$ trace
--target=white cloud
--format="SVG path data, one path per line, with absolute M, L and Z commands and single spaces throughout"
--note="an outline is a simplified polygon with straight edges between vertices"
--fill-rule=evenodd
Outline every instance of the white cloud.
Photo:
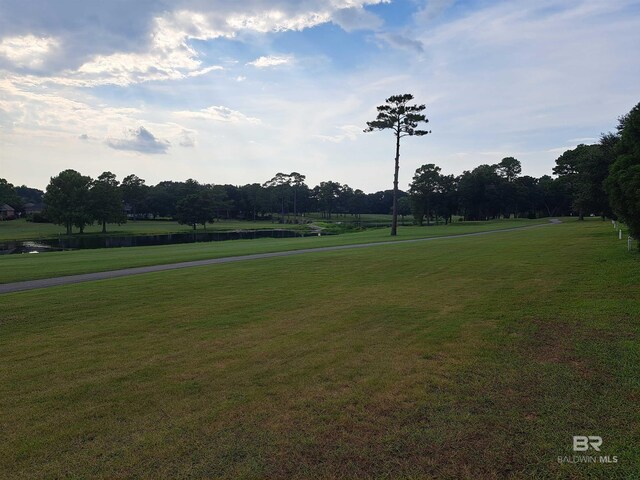
M 371 28 L 379 23 L 379 19 L 364 9 L 365 5 L 384 3 L 388 0 L 312 0 L 301 2 L 290 0 L 249 0 L 241 2 L 203 2 L 199 0 L 176 0 L 169 5 L 161 1 L 139 2 L 128 6 L 125 16 L 119 2 L 88 3 L 82 23 L 77 21 L 79 13 L 69 4 L 62 3 L 52 8 L 49 0 L 35 0 L 30 3 L 29 16 L 25 15 L 22 2 L 0 2 L 0 33 L 1 44 L 0 54 L 10 59 L 15 66 L 42 66 L 42 55 L 49 54 L 54 47 L 60 47 L 49 72 L 51 77 L 67 76 L 77 70 L 97 76 L 102 73 L 119 85 L 147 80 L 175 79 L 187 73 L 181 70 L 203 69 L 198 54 L 191 45 L 193 40 L 204 41 L 219 38 L 233 38 L 246 32 L 261 33 L 304 30 L 334 20 L 348 30 L 354 28 Z M 33 32 L 40 32 L 37 38 Z
M 260 119 L 247 116 L 240 112 L 223 106 L 213 106 L 197 111 L 180 111 L 173 113 L 178 117 L 190 119 L 209 120 L 220 122 L 235 124 L 247 123 L 250 124 L 259 124 L 261 123 Z
M 596 137 L 579 137 L 581 138 L 577 138 L 569 139 L 568 141 L 569 143 L 582 144 L 590 144 L 597 143 L 600 139 Z
M 281 10 L 268 10 L 255 14 L 234 14 L 227 17 L 226 22 L 233 30 L 249 30 L 262 33 L 283 31 L 290 30 L 300 30 L 313 27 L 331 20 L 330 12 L 307 12 L 291 15 Z
M 405 34 L 396 33 L 388 32 L 381 32 L 376 34 L 376 38 L 383 40 L 390 45 L 396 48 L 407 49 L 422 53 L 424 49 L 423 43 L 419 40 L 410 37 Z
M 349 32 L 362 29 L 375 30 L 381 27 L 383 23 L 381 19 L 376 15 L 363 8 L 363 5 L 353 7 L 340 9 L 334 12 L 332 16 L 332 21 L 346 31 Z
M 59 46 L 58 40 L 50 37 L 38 37 L 30 34 L 28 35 L 4 38 L 0 43 L 0 57 L 4 57 L 17 67 L 35 69 L 42 67 L 47 56 L 55 49 Z
M 130 129 L 125 131 L 125 138 L 108 138 L 105 143 L 110 147 L 119 150 L 125 150 L 134 151 L 147 154 L 166 154 L 170 144 L 167 140 L 158 139 L 150 132 L 141 125 L 138 129 L 134 130 Z
M 247 63 L 247 65 L 251 65 L 257 68 L 267 68 L 272 67 L 289 64 L 293 62 L 293 56 L 261 56 L 255 60 Z
M 4 54 L 0 58 L 0 143 L 7 147 L 3 153 L 9 159 L 37 158 L 46 181 L 52 170 L 91 161 L 98 165 L 122 162 L 123 168 L 159 180 L 184 175 L 215 182 L 263 181 L 277 171 L 299 170 L 308 175 L 310 183 L 331 178 L 368 190 L 387 187 L 394 142 L 387 134 L 360 136 L 359 130 L 375 117 L 375 106 L 394 93 L 413 92 L 417 102 L 426 103 L 432 136 L 403 142 L 400 184 L 406 186 L 416 166 L 434 161 L 450 174 L 516 154 L 527 174 L 548 174 L 558 153 L 551 150 L 614 128 L 617 118 L 638 103 L 636 79 L 640 73 L 637 62 L 629 62 L 629 46 L 640 43 L 640 17 L 634 14 L 637 1 L 558 0 L 460 3 L 450 14 L 440 15 L 452 1 L 428 0 L 433 8 L 398 26 L 396 17 L 370 34 L 352 36 L 349 51 L 333 53 L 324 47 L 286 45 L 287 36 L 279 35 L 276 43 L 268 33 L 288 29 L 304 29 L 325 21 L 341 24 L 343 29 L 372 28 L 376 18 L 347 18 L 368 1 L 248 0 L 241 2 L 206 2 L 199 0 L 132 2 L 126 20 L 113 8 L 118 2 L 84 2 L 89 13 L 81 26 L 65 2 L 34 0 L 30 15 L 7 15 L 6 5 L 24 3 L 14 0 L 0 2 L 0 40 L 27 36 L 54 39 L 59 43 L 37 57 L 43 60 L 37 74 L 28 75 Z M 197 143 L 197 148 L 167 148 L 167 155 L 149 160 L 143 156 L 121 155 L 105 147 L 104 139 L 133 140 L 121 134 L 124 127 L 136 132 L 140 125 L 174 147 Z M 282 53 L 291 53 L 296 75 L 271 75 L 267 66 Z M 18 183 L 28 183 L 30 173 L 17 161 L 9 163 L 5 175 Z M 376 40 L 412 52 L 409 56 L 376 45 Z M 263 71 L 245 63 L 263 56 Z M 82 142 L 76 139 L 85 132 L 94 141 Z M 115 84 L 120 88 L 79 88 Z M 262 128 L 246 128 L 260 119 Z M 324 54 L 326 62 L 310 62 Z M 349 66 L 347 53 L 357 59 Z M 50 22 L 40 11 L 54 17 Z M 291 37 L 304 39 L 305 32 Z
M 4 79 L 0 78 L 0 106 L 12 119 L 14 127 L 30 129 L 36 131 L 40 130 L 65 131 L 83 132 L 92 136 L 99 136 L 104 130 L 106 125 L 124 125 L 130 124 L 142 113 L 139 109 L 128 107 L 112 107 L 108 105 L 94 105 L 91 98 L 78 94 L 73 94 L 43 87 L 39 82 L 29 82 L 30 77 L 11 76 Z
M 363 127 L 355 125 L 345 125 L 340 127 L 337 127 L 340 132 L 339 134 L 331 135 L 315 135 L 315 137 L 321 140 L 336 143 L 340 143 L 346 140 L 354 141 L 363 131 Z

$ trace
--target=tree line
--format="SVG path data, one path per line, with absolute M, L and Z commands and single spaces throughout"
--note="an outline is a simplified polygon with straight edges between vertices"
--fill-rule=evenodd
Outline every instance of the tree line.
M 553 175 L 544 175 L 538 178 L 521 174 L 521 164 L 516 158 L 507 157 L 494 164 L 484 164 L 458 175 L 445 175 L 437 165 L 430 163 L 417 168 L 407 192 L 398 189 L 394 178 L 394 189 L 370 193 L 328 179 L 311 188 L 305 183 L 306 177 L 298 172 L 278 173 L 265 182 L 240 186 L 204 184 L 192 179 L 182 182 L 166 181 L 150 186 L 141 178 L 132 173 L 119 182 L 114 174 L 106 171 L 95 180 L 72 170 L 66 170 L 52 178 L 42 198 L 46 207 L 44 214 L 48 220 L 65 226 L 69 234 L 74 226 L 82 232 L 85 226 L 98 221 L 106 232 L 107 223 L 123 223 L 129 218 L 172 218 L 194 227 L 219 219 L 274 220 L 281 222 L 302 222 L 308 212 L 318 212 L 328 221 L 337 215 L 389 214 L 395 211 L 401 215 L 412 214 L 416 223 L 449 222 L 457 215 L 468 221 L 512 217 L 529 218 L 575 215 L 581 219 L 587 214 L 624 220 L 634 237 L 640 238 L 640 104 L 619 119 L 616 131 L 601 135 L 599 143 L 578 146 L 565 152 L 556 159 Z M 4 179 L 0 179 L 0 204 L 19 205 L 44 193 L 24 186 L 15 188 Z
M 87 225 L 100 223 L 105 233 L 108 224 L 121 224 L 129 219 L 158 218 L 170 218 L 191 226 L 206 225 L 218 219 L 271 220 L 283 223 L 299 223 L 307 221 L 305 217 L 309 212 L 319 213 L 323 219 L 331 220 L 337 215 L 352 215 L 356 218 L 363 214 L 376 213 L 388 214 L 392 208 L 392 190 L 368 193 L 334 181 L 324 181 L 312 188 L 305 183 L 306 177 L 298 172 L 278 173 L 265 182 L 239 186 L 231 185 L 202 184 L 192 178 L 183 182 L 163 181 L 149 186 L 144 179 L 134 174 L 124 177 L 120 183 L 112 172 L 104 172 L 96 180 L 69 168 L 52 178 L 45 192 L 29 188 L 38 194 L 33 203 L 44 203 L 45 211 L 31 219 L 38 221 L 47 221 L 65 226 L 68 235 L 75 228 L 82 233 Z M 15 188 L 5 180 L 0 180 L 0 201 L 17 206 L 25 204 L 20 194 L 22 187 Z M 410 211 L 407 203 L 402 213 L 408 215 Z M 3 194 L 2 185 L 6 186 L 7 195 Z M 400 192 L 404 198 L 408 195 L 404 192 Z

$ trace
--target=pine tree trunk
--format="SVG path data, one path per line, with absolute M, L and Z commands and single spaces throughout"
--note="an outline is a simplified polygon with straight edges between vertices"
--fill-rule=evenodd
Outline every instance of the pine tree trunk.
M 396 149 L 395 162 L 394 179 L 393 200 L 392 219 L 391 236 L 397 236 L 397 223 L 398 209 L 397 205 L 398 189 L 399 158 L 400 154 L 400 133 L 398 130 L 396 133 Z

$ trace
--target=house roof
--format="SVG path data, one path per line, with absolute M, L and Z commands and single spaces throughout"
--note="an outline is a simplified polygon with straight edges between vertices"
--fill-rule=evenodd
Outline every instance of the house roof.
M 0 206 L 0 211 L 7 211 L 12 210 L 10 211 L 15 211 L 15 209 L 9 205 L 8 204 L 4 204 Z

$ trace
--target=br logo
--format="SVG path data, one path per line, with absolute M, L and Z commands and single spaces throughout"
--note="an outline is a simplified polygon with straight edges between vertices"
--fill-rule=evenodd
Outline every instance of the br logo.
M 600 451 L 600 447 L 602 444 L 602 438 L 599 436 L 573 436 L 573 451 L 586 451 L 592 448 L 596 451 Z

